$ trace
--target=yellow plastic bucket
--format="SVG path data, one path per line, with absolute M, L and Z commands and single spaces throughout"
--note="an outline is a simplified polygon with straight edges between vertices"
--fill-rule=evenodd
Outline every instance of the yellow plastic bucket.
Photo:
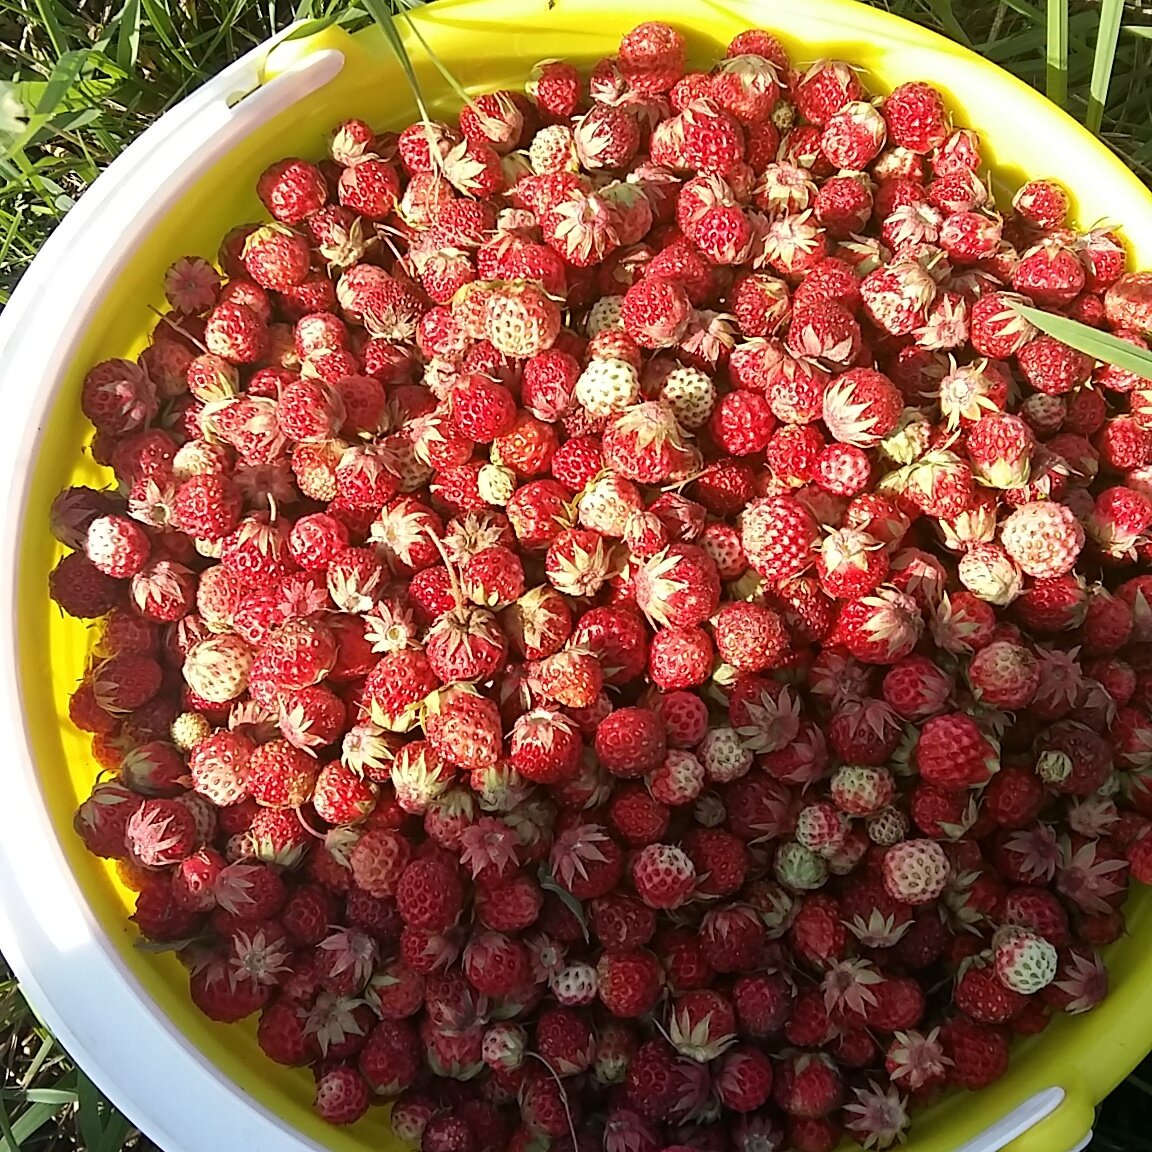
M 416 118 L 406 79 L 378 29 L 351 36 L 333 28 L 252 54 L 167 115 L 107 171 L 45 247 L 0 320 L 0 484 L 8 510 L 0 585 L 5 641 L 0 700 L 9 756 L 9 802 L 0 807 L 0 941 L 33 1000 L 97 1083 L 169 1152 L 231 1147 L 360 1149 L 396 1146 L 382 1108 L 348 1130 L 331 1129 L 311 1113 L 312 1076 L 269 1063 L 255 1043 L 255 1027 L 215 1026 L 188 999 L 186 974 L 174 958 L 139 952 L 126 917 L 131 904 L 106 865 L 88 856 L 70 829 L 74 806 L 89 793 L 96 773 L 84 738 L 67 722 L 67 698 L 84 665 L 89 635 L 83 623 L 61 617 L 46 596 L 46 577 L 61 551 L 47 530 L 49 503 L 62 486 L 108 481 L 82 450 L 89 433 L 78 407 L 79 384 L 87 366 L 106 357 L 134 355 L 145 346 L 166 265 L 183 254 L 213 255 L 227 228 L 262 215 L 253 187 L 264 166 L 285 155 L 321 156 L 326 132 L 344 118 L 358 115 L 380 128 L 399 128 Z M 642 19 L 668 19 L 687 34 L 692 61 L 705 69 L 737 31 L 757 25 L 777 31 L 798 63 L 832 55 L 863 66 L 870 89 L 882 92 L 907 79 L 929 79 L 945 91 L 958 123 L 977 127 L 1002 192 L 1032 176 L 1056 177 L 1071 190 L 1079 224 L 1118 219 L 1139 266 L 1152 266 L 1152 196 L 1110 151 L 1041 96 L 990 63 L 921 28 L 850 0 L 668 1 L 615 5 L 603 0 L 441 0 L 400 25 L 430 108 L 448 113 L 457 103 L 414 30 L 468 90 L 521 86 L 535 61 L 562 56 L 585 66 L 614 51 L 620 35 Z M 1140 891 L 1128 905 L 1129 934 L 1107 951 L 1113 991 L 1095 1012 L 1056 1020 L 1043 1035 L 1017 1045 L 1009 1073 L 988 1091 L 953 1096 L 914 1121 L 910 1152 L 986 1152 L 1009 1145 L 1017 1152 L 1067 1152 L 1083 1145 L 1097 1104 L 1152 1046 L 1152 894 Z

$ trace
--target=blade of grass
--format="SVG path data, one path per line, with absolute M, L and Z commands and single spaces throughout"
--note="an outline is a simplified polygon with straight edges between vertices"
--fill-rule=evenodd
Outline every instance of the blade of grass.
M 1152 351 L 1140 348 L 1116 337 L 1073 320 L 1012 301 L 1011 307 L 1041 331 L 1056 338 L 1065 344 L 1096 359 L 1129 371 L 1142 378 L 1152 380 Z
M 7 1106 L 1 1098 L 0 1100 L 0 1136 L 2 1136 L 3 1143 L 12 1149 L 19 1148 L 19 1143 L 14 1132 L 12 1124 L 8 1113 Z
M 429 123 L 430 117 L 415 73 L 405 47 L 393 21 L 392 14 L 383 0 L 363 0 L 363 6 L 383 32 L 404 71 L 412 91 L 414 100 L 424 122 Z M 433 156 L 437 154 L 435 146 L 432 150 Z
M 77 1102 L 76 1121 L 86 1149 L 94 1149 L 100 1141 L 103 1129 L 99 1112 L 100 1095 L 91 1080 L 82 1072 L 78 1071 L 77 1082 Z
M 23 1142 L 56 1116 L 59 1111 L 59 1106 L 44 1104 L 30 1104 L 10 1126 L 10 1133 L 5 1133 L 4 1138 L 0 1143 L 0 1152 L 16 1152 Z
M 409 28 L 421 45 L 433 64 L 456 94 L 466 105 L 476 111 L 473 101 L 454 76 L 443 63 L 424 38 L 419 29 L 411 19 L 409 13 L 410 9 L 422 6 L 424 0 L 397 0 L 404 9 L 403 16 Z
M 1135 1074 L 1132 1074 L 1128 1077 L 1126 1082 L 1134 1086 L 1146 1094 L 1152 1096 L 1152 1084 Z
M 1117 46 L 1124 8 L 1123 0 L 1101 0 L 1100 21 L 1094 56 L 1087 111 L 1085 119 L 1086 126 L 1093 132 L 1099 132 L 1101 126 L 1113 69 L 1115 63 Z
M 74 1090 L 58 1089 L 28 1089 L 24 1094 L 24 1098 L 33 1103 L 39 1103 L 57 1106 L 74 1105 L 77 1101 L 77 1094 Z
M 59 19 L 56 5 L 53 0 L 36 0 L 36 7 L 46 32 L 57 56 L 62 56 L 69 51 L 70 47 L 69 39 Z
M 971 42 L 964 28 L 956 16 L 953 9 L 952 0 L 926 0 L 928 7 L 939 22 L 942 29 L 946 34 L 966 46 L 970 46 Z
M 1068 39 L 1068 0 L 1047 0 L 1047 12 L 1046 91 L 1049 98 L 1061 107 L 1067 107 Z
M 135 1130 L 127 1118 L 117 1112 L 112 1112 L 105 1127 L 100 1142 L 89 1152 L 118 1152 Z

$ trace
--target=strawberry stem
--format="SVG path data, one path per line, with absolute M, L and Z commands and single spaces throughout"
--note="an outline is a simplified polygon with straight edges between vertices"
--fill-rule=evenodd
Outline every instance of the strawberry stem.
M 574 1150 L 579 1147 L 577 1136 L 568 1101 L 567 1094 L 561 1079 L 551 1065 L 543 1056 L 528 1050 L 525 1054 L 541 1063 L 555 1082 L 559 1090 L 562 1104 L 564 1109 Z

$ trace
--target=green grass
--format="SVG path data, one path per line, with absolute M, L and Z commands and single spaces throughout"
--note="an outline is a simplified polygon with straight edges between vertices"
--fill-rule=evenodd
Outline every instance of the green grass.
M 383 0 L 367 0 L 361 8 L 333 0 L 7 0 L 0 0 L 0 306 L 50 232 L 100 170 L 152 121 L 224 65 L 293 21 L 338 17 L 342 22 L 365 23 Z M 1152 5 L 1096 0 L 872 0 L 877 6 L 940 30 L 1030 82 L 1095 130 L 1144 178 L 1152 182 L 1152 28 Z M 53 1152 L 76 1147 L 98 1152 L 151 1147 L 105 1100 L 34 1015 L 0 959 L 0 1152 Z M 1147 1065 L 1119 1088 L 1100 1110 L 1094 1152 L 1152 1152 L 1152 1066 Z

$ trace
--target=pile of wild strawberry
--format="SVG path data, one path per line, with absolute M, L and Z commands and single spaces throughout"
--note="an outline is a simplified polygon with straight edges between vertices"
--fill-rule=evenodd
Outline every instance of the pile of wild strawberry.
M 70 712 L 105 770 L 75 822 L 90 851 L 119 861 L 142 936 L 180 950 L 198 1008 L 220 1022 L 259 1014 L 258 1042 L 273 1061 L 314 1070 L 320 1115 L 344 1124 L 389 1099 L 395 1132 L 432 1152 L 569 1149 L 830 1150 L 843 1135 L 884 1147 L 905 1132 L 908 1108 L 1003 1075 L 1011 1038 L 1096 1005 L 1108 986 L 1099 948 L 1120 936 L 1128 877 L 1152 879 L 1152 577 L 1132 574 L 1152 553 L 1152 385 L 1037 332 L 1013 307 L 1022 298 L 1140 344 L 1152 325 L 1152 275 L 1124 275 L 1125 249 L 1112 231 L 1073 232 L 1061 187 L 1034 180 L 1001 216 L 982 177 L 978 135 L 952 126 L 939 92 L 919 81 L 872 100 L 849 63 L 822 60 L 800 71 L 769 32 L 743 32 L 710 73 L 686 72 L 681 35 L 656 22 L 638 27 L 585 79 L 563 61 L 538 65 L 526 91 L 480 95 L 453 124 L 419 123 L 396 135 L 345 122 L 320 164 L 288 158 L 265 171 L 257 189 L 274 222 L 234 229 L 214 265 L 185 257 L 167 272 L 168 311 L 138 361 L 107 360 L 86 375 L 81 402 L 118 490 L 68 489 L 54 505 L 54 531 L 71 549 L 51 575 L 52 596 L 72 616 L 104 619 Z

